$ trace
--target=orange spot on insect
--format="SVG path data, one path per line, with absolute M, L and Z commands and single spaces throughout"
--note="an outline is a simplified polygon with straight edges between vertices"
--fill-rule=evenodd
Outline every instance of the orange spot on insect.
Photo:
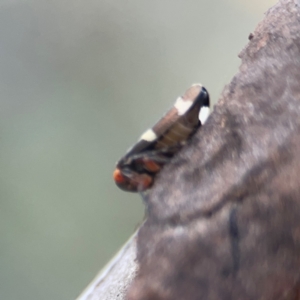
M 120 183 L 118 184 L 125 182 L 125 178 L 120 170 L 120 169 L 117 168 L 113 173 L 113 177 L 116 183 Z
M 139 180 L 140 184 L 139 184 L 141 191 L 145 190 L 151 187 L 153 183 L 153 178 L 151 176 L 144 174 L 140 176 Z
M 151 160 L 144 160 L 143 162 L 145 169 L 146 169 L 150 172 L 154 172 L 155 173 L 159 171 L 160 171 L 161 167 L 160 165 L 155 162 Z

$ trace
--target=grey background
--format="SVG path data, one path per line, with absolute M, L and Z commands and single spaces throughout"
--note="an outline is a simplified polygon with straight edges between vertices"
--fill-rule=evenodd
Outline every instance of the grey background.
M 238 70 L 239 62 L 237 55 L 247 43 L 247 38 L 265 12 L 276 1 L 232 0 L 145 1 L 61 0 L 46 1 L 36 0 L 0 0 L 0 213 L 0 299 L 74 299 L 121 246 L 134 231 L 143 218 L 143 208 L 140 198 L 136 195 L 122 192 L 115 186 L 111 176 L 116 161 L 146 128 L 150 127 L 173 103 L 176 97 L 193 83 L 201 82 L 206 86 L 215 102 L 223 87 Z

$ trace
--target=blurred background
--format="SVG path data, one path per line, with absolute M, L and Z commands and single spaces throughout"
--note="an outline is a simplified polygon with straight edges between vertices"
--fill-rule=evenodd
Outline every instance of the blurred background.
M 247 43 L 249 33 L 253 31 L 267 9 L 275 4 L 275 0 L 178 0 L 127 1 L 117 0 L 63 0 L 42 1 L 38 0 L 0 0 L 0 201 L 0 299 L 41 299 L 46 300 L 74 299 L 79 294 L 129 237 L 143 219 L 144 211 L 141 199 L 137 195 L 123 192 L 116 187 L 112 179 L 112 173 L 116 162 L 137 139 L 144 130 L 153 125 L 183 92 L 193 83 L 202 82 L 210 92 L 212 100 L 216 102 L 224 86 L 238 70 L 239 62 L 237 55 Z

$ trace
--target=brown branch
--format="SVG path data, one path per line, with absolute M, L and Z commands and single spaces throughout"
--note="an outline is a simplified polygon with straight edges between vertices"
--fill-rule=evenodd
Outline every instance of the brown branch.
M 76 300 L 107 300 L 124 299 L 124 296 L 130 284 L 136 273 L 137 266 L 136 263 L 136 234 L 134 234 L 110 262 L 105 267 L 96 277 L 82 293 Z
M 300 119 L 300 0 L 282 0 L 269 11 L 250 38 L 250 42 L 240 55 L 242 62 L 239 72 L 227 87 L 206 124 L 196 135 L 191 142 L 161 173 L 147 199 L 148 219 L 138 232 L 137 255 L 139 270 L 128 292 L 127 300 L 224 299 L 300 299 L 300 177 Z M 124 294 L 108 298 L 107 294 L 95 292 L 85 299 L 124 299 Z M 122 260 L 116 269 L 122 267 Z
M 207 123 L 191 143 L 162 172 L 148 199 L 149 219 L 140 230 L 138 238 L 138 253 L 139 271 L 128 294 L 129 300 L 224 299 L 300 299 L 299 287 L 300 271 L 300 49 L 300 16 L 299 1 L 283 0 L 267 12 L 264 21 L 259 24 L 249 43 L 240 55 L 242 62 L 240 71 L 226 88 Z

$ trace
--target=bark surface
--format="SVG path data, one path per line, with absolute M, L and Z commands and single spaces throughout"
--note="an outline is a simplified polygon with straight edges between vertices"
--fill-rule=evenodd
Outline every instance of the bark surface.
M 128 300 L 162 300 L 265 299 L 300 299 L 299 285 L 300 273 L 300 50 L 300 0 L 282 0 L 267 12 L 265 18 L 250 37 L 249 43 L 240 54 L 242 62 L 239 72 L 225 89 L 206 124 L 172 162 L 163 169 L 147 199 L 148 219 L 139 231 L 137 245 L 138 273 L 127 295 Z
M 225 89 L 213 112 L 205 125 L 185 148 L 162 171 L 146 201 L 148 218 L 139 231 L 136 246 L 134 237 L 107 270 L 98 277 L 78 299 L 124 299 L 127 290 L 126 300 L 179 300 L 262 299 L 267 300 L 282 299 L 295 300 L 300 299 L 300 69 L 300 0 L 282 0 L 267 12 L 265 18 L 249 37 L 250 41 L 240 54 L 242 62 L 239 72 Z M 136 268 L 135 260 L 136 252 L 139 270 L 128 291 L 128 286 L 135 274 Z

